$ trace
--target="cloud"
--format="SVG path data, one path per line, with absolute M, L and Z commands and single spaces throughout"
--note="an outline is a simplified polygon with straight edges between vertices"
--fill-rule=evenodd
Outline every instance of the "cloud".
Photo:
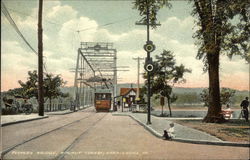
M 135 83 L 137 79 L 137 62 L 132 58 L 139 57 L 146 57 L 146 53 L 142 47 L 146 42 L 146 28 L 134 26 L 125 32 L 119 34 L 113 32 L 107 28 L 100 28 L 98 21 L 90 18 L 76 10 L 68 5 L 64 5 L 59 1 L 45 1 L 44 6 L 44 53 L 47 70 L 56 74 L 62 74 L 63 78 L 69 81 L 68 85 L 73 84 L 74 74 L 69 72 L 69 69 L 75 67 L 76 63 L 77 50 L 80 46 L 80 42 L 113 42 L 114 46 L 117 50 L 118 61 L 118 66 L 129 66 L 131 71 L 125 72 L 118 72 L 118 76 L 124 78 L 118 82 Z M 150 54 L 152 57 L 161 53 L 163 49 L 170 50 L 174 52 L 177 64 L 183 64 L 188 68 L 192 69 L 192 73 L 185 75 L 188 83 L 180 85 L 185 86 L 208 86 L 208 76 L 202 72 L 203 65 L 202 61 L 195 59 L 197 49 L 192 38 L 194 22 L 194 18 L 190 16 L 183 19 L 176 17 L 169 17 L 155 30 L 150 30 L 150 38 L 156 46 L 156 50 Z M 2 43 L 3 63 L 4 74 L 13 73 L 9 78 L 18 80 L 18 74 L 27 75 L 27 71 L 35 69 L 37 64 L 37 57 L 20 41 L 7 41 L 3 39 Z M 33 8 L 31 17 L 21 17 L 17 18 L 17 23 L 24 34 L 34 47 L 37 48 L 37 21 L 33 19 L 37 16 L 37 8 Z M 221 58 L 221 80 L 224 81 L 232 72 L 236 74 L 241 69 L 241 78 L 247 77 L 247 66 L 243 61 L 236 58 L 231 61 Z M 143 65 L 144 60 L 141 60 L 141 72 L 144 72 Z M 13 70 L 14 66 L 18 66 L 17 71 Z M 78 34 L 77 30 L 82 30 Z M 49 23 L 54 21 L 56 24 Z
M 20 87 L 18 83 L 18 80 L 26 81 L 27 72 L 31 70 L 36 70 L 37 68 L 37 57 L 33 52 L 29 51 L 23 49 L 18 42 L 14 41 L 5 41 L 2 43 L 2 47 L 1 49 L 2 55 L 1 59 L 2 63 L 2 74 L 1 72 L 2 80 L 1 82 L 2 90 L 7 90 L 11 88 Z
M 220 60 L 221 64 L 220 62 L 220 68 L 222 76 L 229 74 L 241 72 L 246 74 L 249 73 L 249 66 L 244 59 L 237 59 L 240 58 L 236 56 L 232 58 L 232 59 L 231 61 L 228 57 L 224 56 L 221 56 Z
M 61 6 L 63 5 L 59 5 L 52 7 L 51 10 L 45 13 L 45 18 L 51 21 L 54 21 L 58 23 L 63 23 L 68 21 L 72 19 L 72 17 L 76 17 L 77 15 L 77 11 L 74 10 L 71 6 L 65 5 Z M 58 18 L 59 17 L 61 18 Z
M 170 17 L 165 20 L 162 24 L 155 32 L 158 33 L 164 33 L 164 36 L 170 39 L 174 39 L 188 44 L 193 44 L 194 40 L 193 41 L 192 36 L 195 31 L 194 24 L 194 20 L 195 20 L 192 16 L 188 16 L 182 20 L 176 17 Z M 194 31 L 193 29 L 194 27 Z

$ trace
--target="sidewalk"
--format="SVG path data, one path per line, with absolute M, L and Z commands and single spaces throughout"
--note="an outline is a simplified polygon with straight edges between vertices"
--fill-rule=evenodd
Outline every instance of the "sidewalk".
M 35 120 L 46 118 L 48 118 L 50 114 L 51 115 L 63 115 L 71 113 L 75 113 L 72 111 L 69 110 L 71 109 L 66 109 L 68 110 L 58 111 L 50 112 L 46 112 L 45 111 L 44 116 L 38 116 L 38 113 L 34 113 L 27 115 L 23 114 L 13 115 L 1 115 L 1 125 L 4 126 L 18 123 L 30 121 Z M 89 108 L 91 106 L 81 106 L 79 111 Z
M 64 115 L 67 114 L 72 113 L 74 112 L 69 109 L 66 110 L 60 111 L 46 112 L 44 113 L 47 115 Z
M 34 114 L 24 115 L 26 114 L 12 115 L 2 115 L 1 118 L 1 125 L 4 126 L 18 123 L 30 121 L 35 120 L 46 118 L 48 118 L 48 115 L 42 116 L 40 116 L 36 113 L 32 113 Z
M 175 123 L 175 137 L 173 141 L 185 142 L 189 143 L 204 144 L 212 144 L 217 145 L 232 146 L 249 147 L 249 144 L 245 143 L 238 143 L 223 141 L 216 137 L 204 132 L 188 127 Z M 164 118 L 153 116 L 151 116 L 151 120 L 152 124 L 151 125 L 147 125 L 147 114 L 143 113 L 120 112 L 119 112 L 113 113 L 114 116 L 129 116 L 135 120 L 145 128 L 157 137 L 162 139 L 163 131 L 167 128 L 169 128 L 169 124 L 173 121 L 170 120 L 175 118 Z M 191 119 L 193 118 L 189 118 L 189 119 Z M 184 118 L 187 119 L 188 119 L 188 118 Z

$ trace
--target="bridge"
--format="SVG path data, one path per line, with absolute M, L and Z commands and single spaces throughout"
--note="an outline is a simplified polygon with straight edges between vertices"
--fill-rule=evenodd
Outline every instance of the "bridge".
M 74 98 L 76 107 L 88 105 L 94 105 L 94 93 L 96 89 L 102 89 L 107 88 L 112 94 L 115 98 L 117 91 L 117 50 L 113 47 L 113 43 L 95 42 L 81 42 L 80 46 L 78 50 L 75 71 L 75 81 L 74 79 L 75 94 Z

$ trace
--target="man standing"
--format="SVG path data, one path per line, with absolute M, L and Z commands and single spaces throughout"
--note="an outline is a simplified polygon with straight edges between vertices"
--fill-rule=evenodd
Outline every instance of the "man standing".
M 246 122 L 248 122 L 248 118 L 249 114 L 248 108 L 249 104 L 248 97 L 246 97 L 245 100 L 242 101 L 240 107 L 241 105 L 242 111 L 243 109 L 244 116 L 246 120 Z

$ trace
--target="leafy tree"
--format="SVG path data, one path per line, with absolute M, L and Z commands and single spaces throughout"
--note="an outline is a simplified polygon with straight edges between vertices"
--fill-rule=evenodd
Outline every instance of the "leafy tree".
M 220 104 L 222 105 L 231 104 L 234 96 L 236 92 L 237 91 L 229 88 L 221 88 L 220 95 Z M 201 101 L 204 102 L 204 106 L 210 107 L 208 101 L 209 103 L 209 92 L 207 91 L 210 91 L 206 88 L 205 90 L 204 88 L 201 94 L 200 93 Z
M 156 68 L 152 74 L 152 84 L 151 93 L 154 94 L 159 94 L 167 99 L 167 104 L 170 112 L 170 116 L 172 116 L 171 108 L 170 104 L 175 101 L 177 100 L 177 96 L 172 92 L 173 85 L 177 83 L 181 83 L 185 82 L 184 75 L 185 73 L 189 73 L 192 71 L 184 67 L 184 65 L 177 66 L 176 63 L 173 53 L 169 51 L 165 50 L 162 50 L 164 51 L 160 54 L 161 56 L 156 55 L 155 58 L 156 58 L 155 65 L 154 63 L 155 67 Z M 144 85 L 147 86 L 147 80 Z
M 44 95 L 50 102 L 50 111 L 51 109 L 51 100 L 60 96 L 62 97 L 66 97 L 70 94 L 66 94 L 60 91 L 60 87 L 64 85 L 66 82 L 58 75 L 54 76 L 53 74 L 45 74 L 44 79 Z M 38 78 L 37 71 L 32 71 L 34 72 L 29 71 L 28 74 L 29 76 L 27 81 L 26 82 L 18 81 L 22 88 L 20 94 L 24 96 L 23 97 L 31 98 L 32 97 L 36 97 L 37 100 L 38 98 Z
M 232 104 L 233 98 L 236 92 L 237 91 L 229 88 L 222 88 L 221 91 L 220 99 L 221 105 L 223 105 Z
M 234 55 L 239 55 L 246 59 L 248 63 L 250 59 L 249 51 L 250 51 L 249 39 L 250 35 L 249 11 L 250 5 L 249 0 L 193 0 L 193 15 L 197 15 L 197 24 L 199 28 L 194 35 L 197 40 L 197 45 L 199 45 L 197 56 L 198 59 L 202 59 L 205 65 L 204 71 L 208 71 L 209 79 L 209 87 L 208 106 L 209 104 L 208 112 L 206 116 L 203 121 L 206 122 L 223 122 L 224 120 L 223 116 L 220 114 L 221 110 L 220 96 L 219 73 L 219 60 L 220 54 L 226 54 L 230 59 Z
M 208 102 L 209 100 L 208 95 L 209 97 L 208 89 L 203 89 L 201 93 L 200 94 L 200 98 L 203 103 L 204 101 L 204 106 L 208 107 L 209 106 Z
M 6 96 L 23 97 L 25 97 L 24 93 L 23 95 L 24 91 L 23 88 L 15 88 L 14 89 L 10 89 L 6 92 L 3 94 Z
M 22 82 L 20 79 L 18 82 L 23 90 L 22 95 L 27 98 L 36 97 L 37 100 L 38 98 L 38 78 L 37 71 L 28 71 L 28 78 L 26 82 Z
M 167 1 L 169 0 L 136 0 L 133 2 L 134 6 L 133 8 L 139 10 L 140 16 L 142 16 L 141 20 L 138 22 L 145 23 L 146 25 L 147 15 L 147 7 L 148 5 L 149 13 L 149 21 L 152 28 L 156 28 L 157 20 L 157 14 L 160 9 L 164 7 L 166 7 L 171 8 L 171 4 Z
M 51 74 L 46 74 L 44 80 L 44 90 L 45 94 L 43 95 L 49 99 L 50 105 L 50 109 L 51 111 L 51 106 L 52 102 L 51 104 L 52 99 L 56 98 L 60 96 L 66 97 L 69 94 L 63 94 L 65 93 L 61 92 L 60 87 L 64 85 L 67 82 L 63 81 L 63 80 L 60 76 L 60 75 L 53 76 L 55 75 Z

